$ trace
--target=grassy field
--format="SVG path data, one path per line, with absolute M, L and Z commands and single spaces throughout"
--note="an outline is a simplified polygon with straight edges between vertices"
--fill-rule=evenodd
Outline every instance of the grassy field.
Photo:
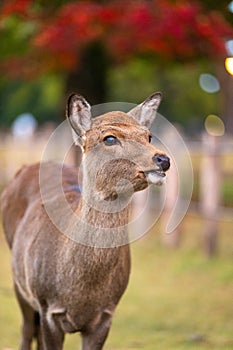
M 129 286 L 117 309 L 112 328 L 105 347 L 106 350 L 127 350 L 140 349 L 149 350 L 218 349 L 233 350 L 233 267 L 232 263 L 233 229 L 233 223 L 220 223 L 219 246 L 219 252 L 218 257 L 208 260 L 204 257 L 200 248 L 202 223 L 199 217 L 187 216 L 182 225 L 182 247 L 178 250 L 170 250 L 162 246 L 160 241 L 159 226 L 155 227 L 152 231 L 139 241 L 132 244 L 132 272 Z M 10 267 L 10 255 L 0 229 L 0 325 L 0 350 L 18 349 L 20 330 L 20 313 L 13 294 Z M 81 344 L 78 334 L 66 337 L 65 349 L 78 349 Z

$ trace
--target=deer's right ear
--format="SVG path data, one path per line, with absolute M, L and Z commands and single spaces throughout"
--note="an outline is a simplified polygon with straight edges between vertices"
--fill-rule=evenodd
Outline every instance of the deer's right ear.
M 128 112 L 128 114 L 138 121 L 141 125 L 145 126 L 149 129 L 151 126 L 156 116 L 156 112 L 160 104 L 162 98 L 162 94 L 159 92 L 155 92 L 150 96 L 142 103 L 137 106 Z
M 70 95 L 67 102 L 66 115 L 72 129 L 73 138 L 76 145 L 83 146 L 85 139 L 85 135 L 88 130 L 90 130 L 92 122 L 91 121 L 92 117 L 91 116 L 91 107 L 87 101 L 81 95 L 75 94 L 71 94 L 73 95 Z

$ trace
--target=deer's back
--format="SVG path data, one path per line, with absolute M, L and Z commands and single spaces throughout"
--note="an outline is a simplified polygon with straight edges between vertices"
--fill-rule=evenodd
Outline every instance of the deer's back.
M 1 208 L 3 224 L 4 229 L 7 241 L 11 249 L 13 242 L 15 233 L 20 223 L 24 218 L 26 213 L 34 203 L 41 200 L 41 185 L 46 188 L 46 197 L 51 198 L 57 196 L 56 179 L 62 171 L 62 184 L 64 192 L 73 192 L 75 196 L 76 205 L 77 207 L 80 194 L 73 189 L 78 188 L 78 171 L 73 167 L 63 166 L 60 164 L 51 162 L 43 163 L 43 175 L 41 179 L 40 168 L 41 164 L 39 163 L 27 166 L 23 166 L 16 174 L 13 179 L 2 193 L 1 200 Z

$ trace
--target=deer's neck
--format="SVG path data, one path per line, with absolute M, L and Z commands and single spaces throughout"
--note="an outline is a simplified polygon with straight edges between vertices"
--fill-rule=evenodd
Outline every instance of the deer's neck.
M 96 229 L 101 228 L 115 228 L 124 227 L 128 225 L 129 219 L 130 207 L 130 203 L 128 203 L 124 206 L 122 203 L 122 207 L 119 203 L 114 206 L 111 202 L 108 207 L 108 203 L 96 203 L 100 205 L 91 205 L 87 203 L 83 197 L 80 202 L 79 209 L 79 217 L 83 220 L 96 227 Z
M 87 244 L 102 248 L 114 247 L 128 244 L 128 228 L 130 209 L 130 202 L 122 198 L 119 198 L 115 200 L 96 200 L 95 196 L 87 198 L 84 193 L 81 199 L 77 213 L 79 217 L 82 226 L 83 238 L 86 240 Z

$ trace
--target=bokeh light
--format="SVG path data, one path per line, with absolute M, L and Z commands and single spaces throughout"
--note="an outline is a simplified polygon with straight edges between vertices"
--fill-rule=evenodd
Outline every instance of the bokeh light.
M 233 56 L 233 41 L 232 39 L 227 41 L 226 42 L 225 44 L 227 52 L 229 56 Z
M 12 126 L 12 132 L 15 137 L 22 138 L 27 138 L 32 136 L 37 126 L 37 122 L 33 115 L 29 113 L 25 113 L 20 115 L 15 119 L 15 120 Z
M 231 73 L 229 74 L 233 75 L 233 57 L 228 57 L 227 59 L 226 57 L 225 63 L 225 67 L 228 73 Z
M 220 87 L 218 80 L 213 75 L 205 73 L 206 74 L 201 74 L 199 78 L 199 84 L 201 88 L 205 91 L 209 93 L 214 93 L 218 91 L 219 91 Z
M 210 115 L 208 115 L 205 120 L 205 129 L 209 135 L 216 136 L 223 136 L 225 132 L 225 127 L 223 122 L 221 118 L 216 115 L 212 114 Z
M 229 11 L 233 13 L 233 1 L 231 1 L 228 6 Z

